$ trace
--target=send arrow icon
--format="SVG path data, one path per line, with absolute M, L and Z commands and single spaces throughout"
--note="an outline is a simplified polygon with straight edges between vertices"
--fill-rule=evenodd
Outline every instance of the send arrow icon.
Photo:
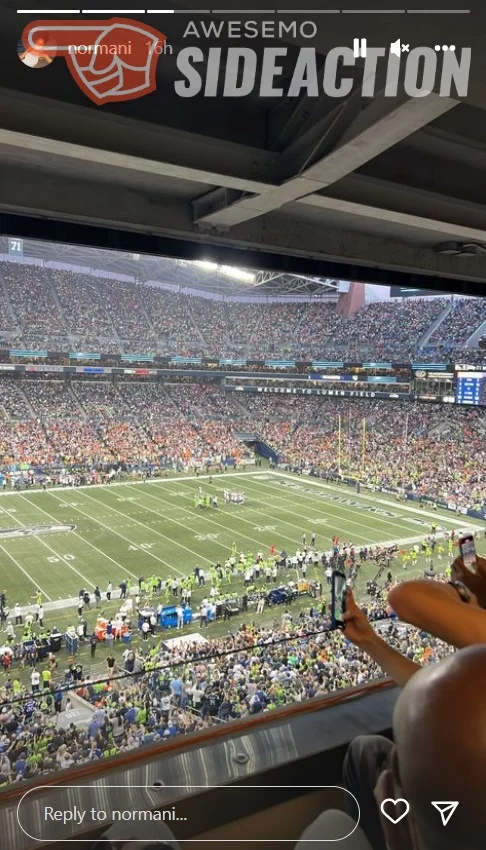
M 459 805 L 459 801 L 432 801 L 432 805 L 437 809 L 441 816 L 442 822 L 444 826 L 446 826 Z

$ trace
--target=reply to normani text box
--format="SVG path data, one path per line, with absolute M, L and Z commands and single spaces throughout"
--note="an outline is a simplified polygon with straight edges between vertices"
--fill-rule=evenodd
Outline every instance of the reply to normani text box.
M 243 839 L 226 837 L 206 839 L 192 837 L 192 826 L 196 833 L 200 832 L 200 815 L 208 803 L 205 793 L 218 790 L 219 833 L 224 831 L 224 824 L 241 816 L 234 796 L 247 793 L 258 794 L 277 790 L 290 791 L 292 786 L 218 785 L 166 785 L 161 782 L 153 785 L 80 785 L 34 786 L 23 795 L 17 807 L 17 819 L 20 830 L 31 840 L 42 842 L 68 842 L 85 844 L 93 839 L 93 832 L 116 830 L 116 840 L 122 840 L 125 831 L 127 840 L 143 842 L 167 840 L 169 828 L 179 843 L 189 842 L 208 843 L 236 843 L 243 841 L 272 843 L 285 841 L 296 843 L 300 834 L 290 835 L 284 834 L 288 828 L 277 823 L 272 825 L 278 838 L 250 836 Z M 347 808 L 352 814 L 353 827 L 345 826 L 342 834 L 312 840 L 316 845 L 336 843 L 347 838 L 357 829 L 360 818 L 359 801 L 346 789 L 336 785 L 310 786 L 293 786 L 308 793 L 329 790 L 348 796 Z M 97 838 L 99 842 L 109 844 L 113 836 Z M 279 803 L 272 794 L 268 802 L 268 807 Z M 260 807 L 267 808 L 263 799 Z M 140 838 L 133 838 L 139 832 Z M 201 800 L 195 800 L 201 794 Z

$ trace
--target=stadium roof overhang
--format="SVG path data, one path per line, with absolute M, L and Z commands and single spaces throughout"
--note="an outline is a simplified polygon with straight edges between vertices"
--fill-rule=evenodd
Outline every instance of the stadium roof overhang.
M 467 98 L 460 101 L 432 93 L 424 98 L 362 98 L 357 68 L 356 89 L 337 104 L 333 98 L 271 99 L 252 97 L 237 100 L 181 98 L 174 95 L 175 56 L 163 56 L 158 63 L 158 90 L 144 99 L 115 106 L 93 107 L 77 88 L 61 59 L 44 72 L 32 73 L 13 56 L 4 87 L 0 89 L 0 228 L 7 232 L 122 249 L 126 273 L 147 278 L 152 268 L 134 258 L 137 253 L 171 253 L 181 258 L 196 258 L 254 268 L 259 291 L 333 291 L 336 278 L 431 287 L 435 276 L 438 289 L 457 289 L 461 281 L 473 292 L 486 278 L 486 155 L 486 91 L 480 82 L 486 75 L 482 29 L 471 30 L 470 20 L 457 14 L 454 27 L 456 44 L 473 47 L 474 71 Z M 0 42 L 6 57 L 22 29 L 13 3 L 3 3 Z M 360 18 L 360 34 L 386 46 L 398 35 L 394 19 L 373 16 L 373 30 Z M 323 58 L 331 46 L 350 41 L 343 15 L 330 27 L 321 27 L 317 45 Z M 442 18 L 421 16 L 420 43 L 441 41 Z M 174 48 L 181 44 L 187 16 L 172 15 L 167 31 Z M 405 16 L 400 21 L 400 39 L 417 43 L 417 19 Z M 251 48 L 261 49 L 263 43 L 253 39 Z M 108 266 L 121 258 L 105 257 Z M 80 231 L 80 224 L 99 228 Z M 148 22 L 161 27 L 160 17 Z M 248 291 L 242 281 L 235 290 Z M 297 45 L 288 37 L 289 50 Z M 229 39 L 219 39 L 224 49 Z
M 205 292 L 222 296 L 317 296 L 335 300 L 341 288 L 339 280 L 264 270 L 246 270 L 229 266 L 223 266 L 207 261 L 197 261 L 150 255 L 120 250 L 115 251 L 73 244 L 66 244 L 30 239 L 23 242 L 23 257 L 36 258 L 48 264 L 59 263 L 80 269 L 84 268 L 112 274 L 125 275 L 138 281 L 164 285 L 169 288 Z M 0 253 L 7 250 L 7 243 L 0 238 Z

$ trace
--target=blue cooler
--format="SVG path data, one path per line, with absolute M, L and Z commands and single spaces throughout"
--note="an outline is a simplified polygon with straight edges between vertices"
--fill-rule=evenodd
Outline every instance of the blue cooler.
M 162 609 L 159 620 L 161 627 L 168 629 L 177 627 L 177 619 L 176 606 L 167 606 Z M 183 610 L 183 624 L 185 625 L 192 624 L 193 616 L 192 608 L 186 606 Z

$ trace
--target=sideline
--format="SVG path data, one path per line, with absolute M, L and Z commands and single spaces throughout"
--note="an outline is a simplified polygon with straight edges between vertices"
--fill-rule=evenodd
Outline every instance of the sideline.
M 371 544 L 367 544 L 368 548 L 373 547 L 413 545 L 424 540 L 427 535 L 426 533 L 412 537 L 381 541 Z M 72 597 L 70 598 L 44 603 L 43 607 L 45 611 L 57 610 L 71 606 L 76 607 L 78 602 L 78 597 Z M 32 610 L 33 602 L 31 604 L 22 608 L 22 614 L 28 613 L 29 609 Z M 112 601 L 115 601 L 119 598 L 115 595 L 119 588 L 112 590 Z M 463 526 L 464 531 L 474 531 L 476 528 L 469 526 Z M 104 591 L 101 595 L 102 601 L 107 599 Z
M 184 481 L 202 480 L 212 477 L 217 479 L 232 476 L 249 476 L 263 474 L 262 470 L 258 471 L 254 470 L 247 472 L 229 472 L 223 473 L 217 472 L 199 475 L 157 478 L 148 479 L 144 482 L 141 478 L 128 481 L 115 481 L 110 483 L 62 486 L 49 487 L 44 490 L 41 486 L 31 490 L 25 490 L 18 491 L 12 490 L 0 492 L 0 499 L 11 496 L 28 496 L 46 492 L 59 494 L 76 492 L 80 490 L 100 488 L 109 488 L 121 486 L 130 486 L 146 484 L 151 485 Z M 272 474 L 272 470 L 267 474 Z
M 454 513 L 453 518 L 438 512 L 430 512 L 423 508 L 415 508 L 411 507 L 405 503 L 382 498 L 375 496 L 375 491 L 368 491 L 365 493 L 357 493 L 353 491 L 348 495 L 354 499 L 368 500 L 388 507 L 392 506 L 397 511 L 404 510 L 418 516 L 426 516 L 433 519 L 437 522 L 439 518 L 454 525 L 466 528 L 460 520 L 469 520 L 469 525 L 476 530 L 484 528 L 484 525 L 479 525 L 473 524 L 473 520 L 466 515 Z M 335 492 L 343 492 L 340 487 L 334 487 L 308 475 L 302 476 L 289 474 L 276 471 L 271 471 L 274 475 L 294 481 L 297 480 L 303 480 L 316 486 Z M 346 488 L 350 485 L 344 485 Z
M 458 525 L 455 519 L 466 519 L 465 515 L 454 515 L 454 519 L 438 513 L 433 513 L 424 509 L 414 508 L 400 502 L 394 502 L 390 500 L 377 497 L 373 492 L 357 494 L 323 482 L 307 475 L 303 476 L 285 473 L 274 470 L 254 470 L 247 472 L 211 473 L 199 475 L 147 480 L 145 484 L 159 484 L 208 479 L 210 477 L 223 480 L 238 476 L 259 476 L 263 475 L 295 481 L 304 481 L 336 494 L 347 493 L 350 498 L 361 500 L 392 507 L 396 510 L 404 510 L 414 515 L 421 517 L 425 516 L 435 520 L 441 519 L 453 525 Z M 46 492 L 57 494 L 92 488 L 107 488 L 115 486 L 134 486 L 142 484 L 142 481 L 129 481 L 109 484 L 85 485 L 66 487 L 52 487 L 45 490 L 39 489 L 31 491 L 28 495 Z M 381 541 L 369 545 L 375 546 L 413 545 L 422 541 L 427 535 L 424 530 L 423 534 L 404 538 Z M 53 611 L 77 606 L 78 596 L 45 602 L 43 611 Z M 485 527 L 470 523 L 466 524 L 460 523 L 461 530 L 468 531 L 476 531 Z M 0 497 L 11 496 L 27 496 L 26 492 L 9 491 L 8 493 L 1 493 Z M 31 604 L 21 607 L 23 616 L 33 608 Z M 112 601 L 116 599 L 115 594 L 118 588 L 112 592 Z M 106 600 L 106 593 L 102 593 L 102 601 Z

